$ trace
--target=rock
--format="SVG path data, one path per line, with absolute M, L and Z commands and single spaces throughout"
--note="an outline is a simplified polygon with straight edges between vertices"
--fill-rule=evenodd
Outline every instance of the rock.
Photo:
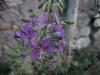
M 91 31 L 89 26 L 87 26 L 85 27 L 79 28 L 79 33 L 81 37 L 84 37 L 89 36 L 89 35 Z
M 79 12 L 78 16 L 78 20 L 77 23 L 78 27 L 83 27 L 89 24 L 90 20 L 90 19 L 87 13 L 82 13 L 80 14 Z
M 38 0 L 26 0 L 26 2 L 25 0 L 21 6 L 20 6 L 22 14 L 24 14 L 24 17 L 27 18 L 31 15 L 30 14 L 28 11 L 31 9 L 32 10 L 37 14 L 41 12 L 41 11 L 38 10 L 39 3 Z
M 94 10 L 89 10 L 88 15 L 89 13 L 89 17 L 94 18 L 94 16 L 98 13 Z
M 100 7 L 98 10 L 99 14 L 100 12 Z
M 80 49 L 88 47 L 90 44 L 90 38 L 88 37 L 83 37 L 85 38 L 81 38 L 77 40 L 75 44 L 76 46 L 76 48 Z
M 15 9 L 11 9 L 13 8 L 0 12 L 1 18 L 4 24 L 5 23 L 14 23 L 18 24 L 19 23 L 21 18 L 21 14 Z
M 94 44 L 96 48 L 100 49 L 100 30 L 94 34 Z
M 93 17 L 96 18 L 100 18 L 100 14 L 98 13 Z
M 96 27 L 100 27 L 100 18 L 97 18 L 94 22 L 94 26 Z
M 23 3 L 22 0 L 6 0 L 4 1 L 8 4 L 7 5 L 11 7 L 12 6 L 16 6 Z
M 95 0 L 95 5 L 98 7 L 100 7 L 100 0 Z
M 79 10 L 83 12 L 83 11 L 86 12 L 90 9 L 92 1 L 90 0 L 80 0 L 79 3 Z
M 0 0 L 0 11 L 3 11 L 7 6 L 4 0 Z

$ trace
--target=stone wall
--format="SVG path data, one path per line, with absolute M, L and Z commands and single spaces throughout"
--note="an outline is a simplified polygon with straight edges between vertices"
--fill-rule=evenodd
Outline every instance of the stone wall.
M 21 19 L 24 19 L 22 18 L 27 19 L 28 19 L 30 15 L 29 9 L 30 10 L 34 10 L 34 12 L 38 12 L 39 11 L 38 8 L 39 3 L 38 0 L 0 0 L 0 25 L 4 23 L 14 25 L 20 24 L 21 23 Z M 12 44 L 12 38 L 13 40 L 12 34 L 13 36 L 13 30 L 0 30 L 0 41 L 7 42 L 6 43 Z M 0 59 L 4 52 L 4 48 L 5 46 L 3 43 L 1 46 L 1 42 L 0 43 Z
M 39 6 L 38 0 L 4 0 L 6 4 L 7 5 L 3 11 L 0 11 L 0 22 L 5 22 L 3 23 L 7 22 L 6 23 L 16 24 L 20 23 L 20 19 L 24 18 L 28 18 L 29 16 L 29 10 L 32 9 L 36 12 L 38 11 L 38 4 Z
M 75 47 L 81 49 L 81 48 L 85 48 L 90 46 L 100 49 L 100 0 L 79 0 L 78 14 L 78 18 L 77 22 L 78 20 L 77 25 L 77 32 L 76 36 L 74 40 L 75 40 L 74 43 Z

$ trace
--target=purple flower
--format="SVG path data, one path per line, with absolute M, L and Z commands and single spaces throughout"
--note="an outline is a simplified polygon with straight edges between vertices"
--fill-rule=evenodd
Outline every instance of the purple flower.
M 40 50 L 41 48 L 39 44 L 33 43 L 30 41 L 31 43 L 30 42 L 30 47 L 33 49 Z
M 40 17 L 39 16 L 35 16 L 33 19 L 34 22 L 40 22 Z
M 55 25 L 55 24 L 51 26 L 52 33 L 56 36 L 59 37 L 63 37 L 64 35 L 64 30 L 61 24 Z
M 55 25 L 54 29 L 57 31 L 61 31 L 63 29 L 62 25 L 58 24 L 59 25 Z
M 46 50 L 48 54 L 50 54 L 54 52 L 54 49 L 52 47 L 48 47 Z
M 36 32 L 31 29 L 29 29 L 27 33 L 27 38 L 30 39 L 34 38 L 37 34 L 37 32 Z
M 33 28 L 32 30 L 33 26 L 32 23 L 27 23 L 29 24 L 25 23 L 27 24 L 23 25 L 23 30 L 26 34 L 26 36 L 29 40 L 30 39 L 34 38 L 37 34 L 34 30 L 33 32 Z
M 45 27 L 45 23 L 42 21 L 40 22 L 39 23 L 39 28 L 41 29 Z
M 64 35 L 64 30 L 63 29 L 59 31 L 56 31 L 55 34 L 54 32 L 55 36 L 59 37 L 63 37 Z
M 17 38 L 21 38 L 21 34 L 18 30 L 17 32 L 16 30 L 15 35 L 14 37 Z
M 35 27 L 34 26 L 34 25 L 32 21 L 29 22 L 25 23 L 24 23 L 22 27 L 25 32 L 27 32 L 29 28 Z
M 14 38 L 24 38 L 26 36 L 24 32 L 22 31 L 16 31 L 15 34 Z
M 46 48 L 50 46 L 50 40 L 48 39 L 43 39 L 42 41 L 41 39 L 40 45 L 42 48 Z
M 33 59 L 41 57 L 40 56 L 40 50 L 36 49 L 35 48 L 32 52 L 32 57 Z
M 50 54 L 54 52 L 54 48 L 52 47 L 51 47 L 50 43 L 50 39 L 44 39 L 40 42 L 40 46 L 43 51 L 44 52 L 48 52 L 46 53 Z

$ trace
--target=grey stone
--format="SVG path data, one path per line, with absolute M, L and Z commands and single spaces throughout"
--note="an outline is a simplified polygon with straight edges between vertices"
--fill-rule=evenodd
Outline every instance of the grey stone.
M 38 10 L 39 2 L 37 0 L 23 0 L 23 1 L 22 0 L 7 0 L 5 1 L 7 3 L 8 2 L 8 4 L 11 3 L 12 4 L 12 6 L 14 6 L 14 7 L 11 7 L 9 9 L 7 9 L 5 11 L 2 11 L 0 12 L 1 18 L 2 18 L 3 22 L 6 22 L 6 23 L 13 23 L 13 24 L 18 24 L 21 21 L 22 18 L 24 18 L 24 19 L 29 19 L 30 13 L 29 11 L 31 9 L 35 11 L 36 14 L 39 11 L 40 14 L 40 11 Z M 19 4 L 21 4 L 19 5 Z M 15 3 L 15 4 L 14 4 Z M 9 5 L 8 6 L 9 6 Z M 42 12 L 42 11 L 41 12 Z
M 4 1 L 8 4 L 7 5 L 11 7 L 12 6 L 16 6 L 23 3 L 22 0 L 6 0 Z
M 99 7 L 100 7 L 100 0 L 95 0 L 95 5 Z
M 94 17 L 97 13 L 97 12 L 93 10 L 89 10 L 88 15 L 89 13 L 89 17 L 94 18 Z
M 100 8 L 98 10 L 100 13 Z
M 28 12 L 31 8 L 31 10 L 35 10 L 34 11 L 37 15 L 39 11 L 40 14 L 40 11 L 38 9 L 39 4 L 38 0 L 26 0 L 26 2 L 25 0 L 21 6 L 20 4 L 20 9 L 19 9 L 23 17 L 24 18 L 28 19 L 30 15 L 30 13 Z
M 98 13 L 93 17 L 96 18 L 100 18 L 100 14 Z
M 97 18 L 94 22 L 94 26 L 96 27 L 100 27 L 100 18 Z
M 79 10 L 82 12 L 87 12 L 90 8 L 92 3 L 91 2 L 93 1 L 89 0 L 79 0 Z
M 79 33 L 81 37 L 84 37 L 89 36 L 89 35 L 91 31 L 89 26 L 84 26 L 86 27 L 79 28 Z
M 88 25 L 90 21 L 90 19 L 87 13 L 79 13 L 78 15 L 78 19 L 77 23 L 78 27 L 82 27 Z
M 90 38 L 88 37 L 84 37 L 79 39 L 78 39 L 75 44 L 76 48 L 80 49 L 88 47 L 90 44 Z
M 94 34 L 94 44 L 96 48 L 100 49 L 100 30 Z
M 6 23 L 19 23 L 21 18 L 21 14 L 15 9 L 12 9 L 11 7 L 11 9 L 0 12 L 1 18 L 2 16 L 2 21 Z

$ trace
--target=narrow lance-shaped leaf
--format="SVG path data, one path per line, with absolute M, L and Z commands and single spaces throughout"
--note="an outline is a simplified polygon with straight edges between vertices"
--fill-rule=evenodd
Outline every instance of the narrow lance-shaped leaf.
M 44 4 L 42 8 L 42 9 L 46 11 L 47 7 L 47 4 Z
M 56 21 L 57 24 L 59 24 L 59 20 L 56 14 L 55 13 L 54 11 L 54 17 Z
M 62 8 L 64 9 L 64 5 L 62 1 L 63 0 L 59 0 L 59 2 Z
M 46 4 L 48 0 L 43 1 L 41 4 L 40 4 L 38 8 L 41 9 L 44 5 L 45 4 Z
M 74 24 L 74 22 L 70 20 L 65 20 L 64 22 L 67 24 L 72 25 L 70 24 Z
M 63 9 L 60 4 L 58 4 L 58 8 L 60 13 L 63 14 Z

